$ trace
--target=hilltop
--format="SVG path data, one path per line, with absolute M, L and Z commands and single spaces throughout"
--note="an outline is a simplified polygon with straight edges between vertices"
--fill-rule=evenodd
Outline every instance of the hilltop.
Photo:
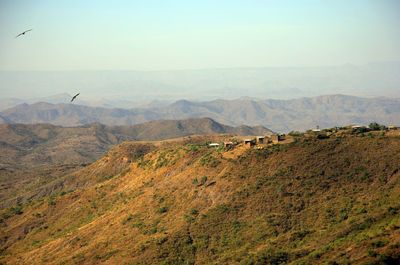
M 235 140 L 227 136 L 203 136 L 156 142 L 126 142 L 115 147 L 96 162 L 70 174 L 63 184 L 65 188 L 45 198 L 3 210 L 0 232 L 2 245 L 0 261 L 7 264 L 75 264 L 284 264 L 393 264 L 400 259 L 400 139 L 398 135 L 373 132 L 367 135 L 361 134 L 333 135 L 321 138 L 311 136 L 294 136 L 294 141 L 288 144 L 270 145 L 260 149 L 247 148 L 240 144 L 232 150 L 209 148 L 205 143 L 209 141 Z

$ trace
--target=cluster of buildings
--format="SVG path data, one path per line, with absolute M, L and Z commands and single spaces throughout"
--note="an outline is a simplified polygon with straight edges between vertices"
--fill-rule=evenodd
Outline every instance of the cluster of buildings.
M 261 136 L 257 136 L 249 138 L 244 138 L 241 142 L 235 141 L 236 142 L 230 141 L 226 141 L 222 143 L 213 142 L 208 144 L 209 148 L 210 147 L 218 148 L 223 146 L 226 149 L 230 149 L 237 145 L 241 143 L 245 146 L 249 148 L 254 147 L 261 148 L 265 145 L 272 143 L 273 144 L 277 144 L 285 139 L 285 134 L 273 134 L 271 135 Z M 311 133 L 315 133 L 312 135 L 318 134 L 324 132 L 328 136 L 334 133 L 339 131 L 348 129 L 353 130 L 358 130 L 364 128 L 368 128 L 367 126 L 357 125 L 349 125 L 351 126 L 343 127 L 339 128 L 339 126 L 333 129 L 323 130 L 321 130 L 318 125 L 315 129 L 311 129 L 304 133 L 305 137 Z M 384 128 L 389 131 L 395 131 L 400 130 L 398 126 L 390 125 Z
M 249 147 L 249 148 L 257 145 L 263 145 L 271 143 L 276 144 L 284 140 L 284 135 L 276 134 L 271 134 L 273 135 L 261 136 L 255 136 L 257 137 L 247 138 L 243 139 L 242 144 L 243 142 L 244 146 Z M 223 143 L 223 147 L 227 149 L 232 148 L 236 145 L 240 143 L 237 142 L 227 141 Z M 220 143 L 214 143 L 216 142 L 208 144 L 209 147 L 213 147 L 217 148 L 221 146 Z
M 262 136 L 258 136 L 254 138 L 250 138 L 244 139 L 244 145 L 248 147 L 251 147 L 257 145 L 267 144 L 271 143 L 276 144 L 284 140 L 284 135 L 278 134 L 271 134 L 273 135 Z
M 394 125 L 388 125 L 387 127 L 383 125 L 375 124 L 379 127 L 377 128 L 371 127 L 371 125 L 368 126 L 364 125 L 352 125 L 341 127 L 335 127 L 322 130 L 321 130 L 318 125 L 315 129 L 311 129 L 305 132 L 306 135 L 310 133 L 310 132 L 315 133 L 326 133 L 328 136 L 333 133 L 342 132 L 361 132 L 378 131 L 376 130 L 385 131 L 396 131 L 400 128 L 399 127 Z

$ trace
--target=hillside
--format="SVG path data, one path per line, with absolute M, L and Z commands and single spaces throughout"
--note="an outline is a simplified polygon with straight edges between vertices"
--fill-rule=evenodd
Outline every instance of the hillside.
M 218 122 L 232 126 L 248 125 L 253 126 L 261 125 L 279 132 L 288 132 L 294 130 L 303 131 L 317 126 L 324 127 L 329 127 L 352 124 L 368 124 L 375 121 L 379 121 L 386 124 L 400 124 L 400 99 L 392 98 L 364 98 L 341 95 L 330 95 L 311 98 L 302 98 L 290 100 L 262 100 L 245 98 L 233 100 L 218 100 L 199 102 L 180 100 L 168 105 L 162 105 L 158 107 L 151 106 L 144 108 L 129 109 L 92 107 L 72 104 L 52 104 L 46 103 L 24 104 L 5 110 L 0 114 L 11 123 L 48 123 L 65 126 L 78 126 L 96 122 L 108 125 L 132 125 L 148 121 L 164 119 L 170 120 L 209 117 Z
M 396 136 L 385 136 L 381 133 L 374 133 L 367 136 L 350 134 L 319 140 L 314 137 L 299 136 L 292 144 L 273 145 L 261 150 L 246 148 L 240 145 L 230 151 L 208 148 L 204 143 L 209 140 L 218 141 L 230 139 L 226 136 L 194 137 L 171 141 L 146 143 L 127 142 L 117 146 L 96 162 L 69 175 L 64 182 L 66 189 L 40 200 L 3 210 L 0 231 L 1 252 L 0 262 L 8 264 L 284 264 L 397 264 L 400 258 L 400 138 Z
M 233 135 L 261 135 L 270 134 L 271 131 L 263 127 L 249 127 L 245 126 L 233 127 L 223 125 L 207 118 L 199 119 L 156 121 L 130 126 L 108 126 L 97 124 L 75 127 L 63 127 L 45 124 L 26 125 L 22 124 L 0 125 L 0 208 L 18 201 L 22 202 L 51 192 L 61 188 L 59 180 L 73 171 L 93 162 L 100 157 L 112 146 L 127 140 L 161 140 L 192 135 L 235 134 Z

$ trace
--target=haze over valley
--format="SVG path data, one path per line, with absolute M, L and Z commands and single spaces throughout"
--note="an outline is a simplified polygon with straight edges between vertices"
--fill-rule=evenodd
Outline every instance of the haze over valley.
M 58 94 L 62 94 L 66 91 L 78 91 L 82 92 L 80 100 L 88 104 L 97 106 L 126 108 L 152 101 L 174 101 L 183 99 L 201 101 L 220 99 L 236 99 L 242 97 L 265 99 L 293 99 L 301 97 L 312 97 L 333 94 L 342 94 L 365 97 L 376 97 L 383 96 L 400 98 L 400 62 L 378 62 L 361 65 L 348 64 L 316 67 L 278 67 L 256 68 L 243 68 L 161 71 L 0 71 L 0 84 L 1 94 L 0 103 L 7 98 L 21 99 L 31 102 L 40 98 L 50 103 L 68 103 L 68 98 L 45 98 Z M 2 103 L 0 108 L 5 108 Z

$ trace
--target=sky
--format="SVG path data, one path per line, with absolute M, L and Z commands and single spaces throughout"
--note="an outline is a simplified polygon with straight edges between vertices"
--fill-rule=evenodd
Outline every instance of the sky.
M 34 1 L 0 0 L 0 71 L 125 70 L 166 70 L 253 67 L 318 66 L 352 64 L 366 64 L 370 62 L 400 61 L 400 0 L 281 0 L 277 1 L 261 0 L 170 0 L 122 1 L 40 0 Z M 34 30 L 16 39 L 17 34 L 30 28 Z

